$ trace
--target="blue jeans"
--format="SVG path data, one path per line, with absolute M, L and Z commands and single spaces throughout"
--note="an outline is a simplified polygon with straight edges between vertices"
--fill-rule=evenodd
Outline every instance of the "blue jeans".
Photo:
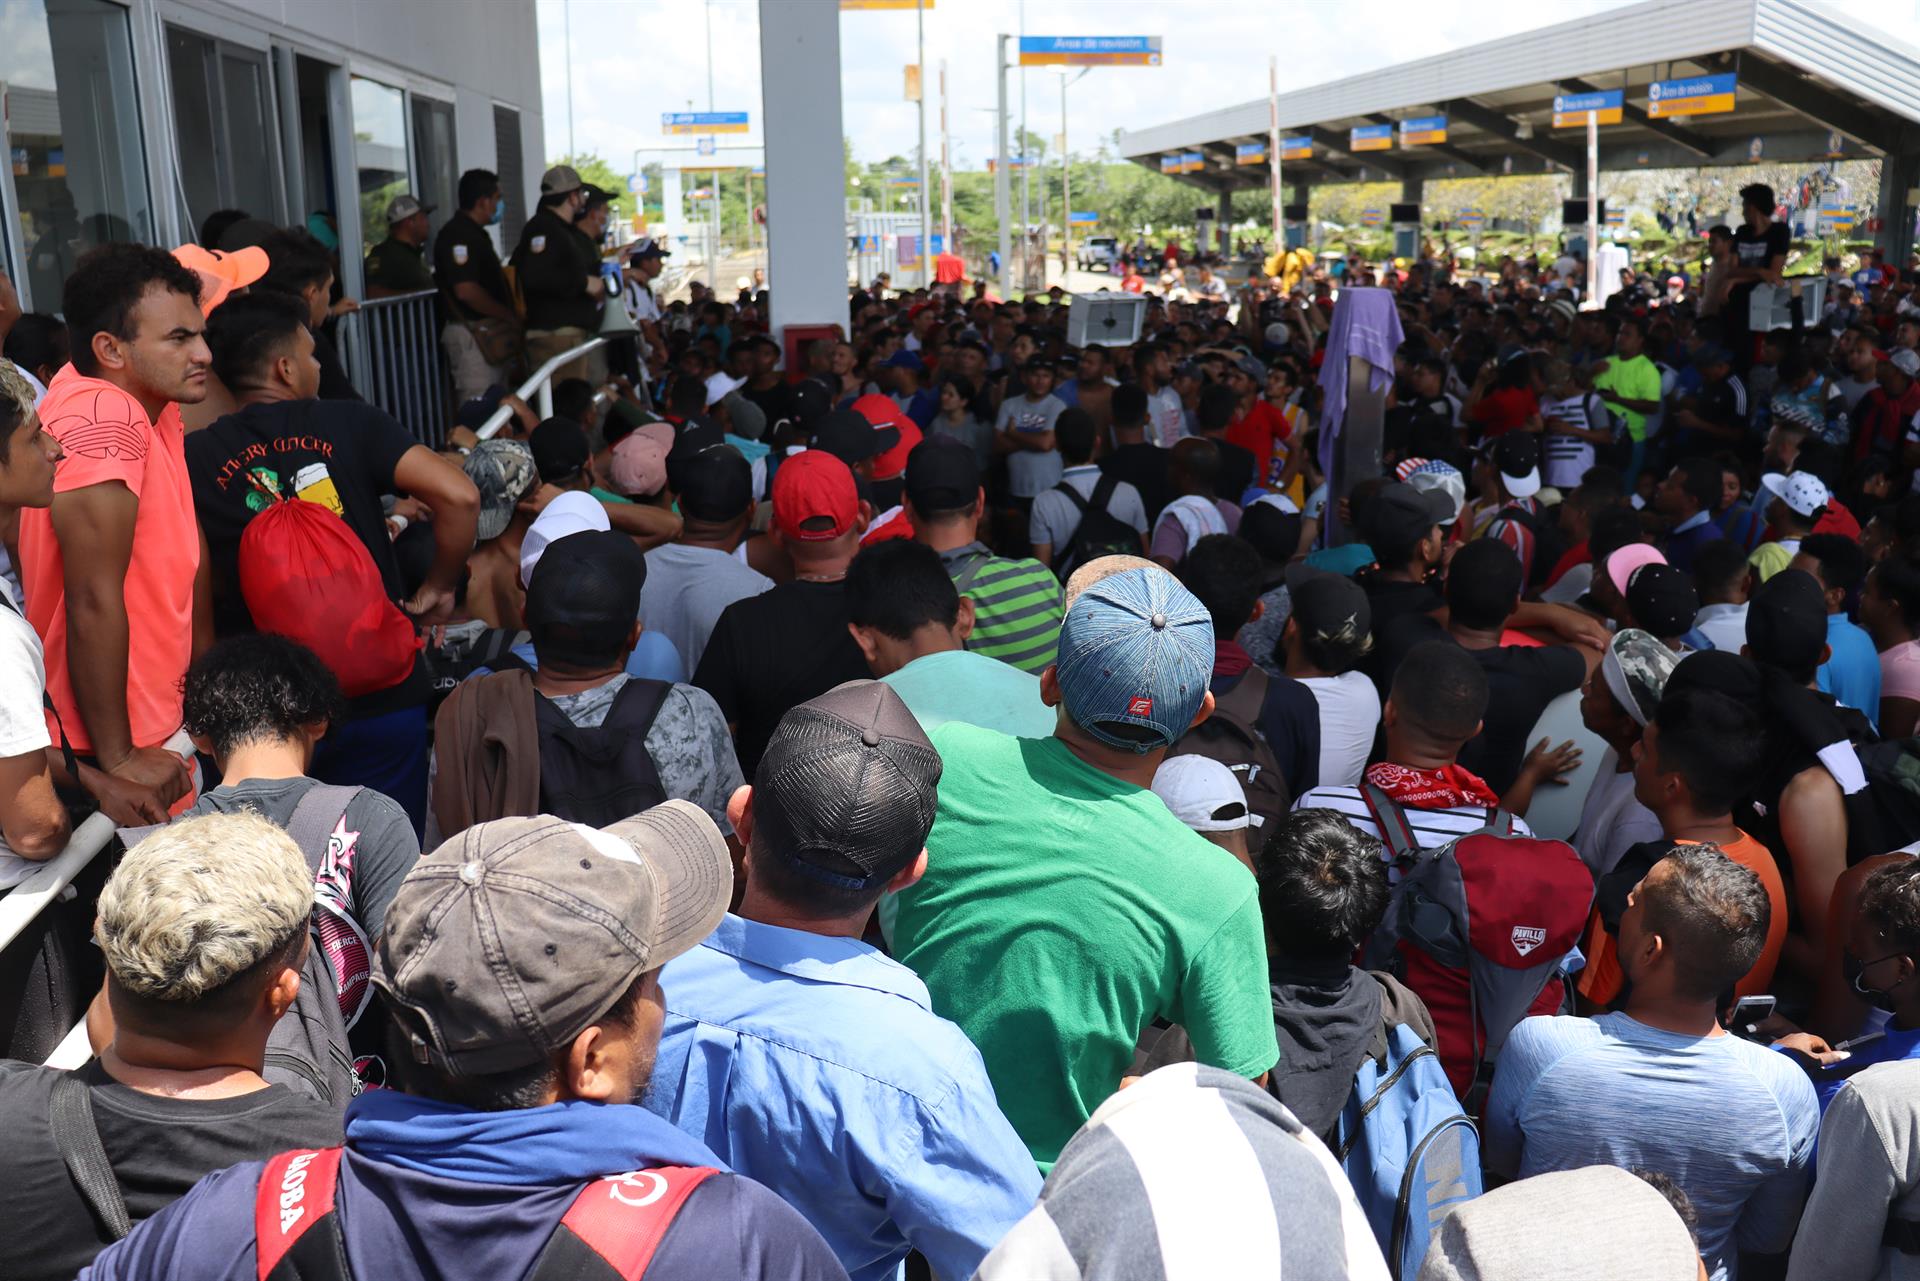
M 309 775 L 329 784 L 366 787 L 384 794 L 404 808 L 418 835 L 424 832 L 428 785 L 430 728 L 425 704 L 335 725 L 317 747 Z

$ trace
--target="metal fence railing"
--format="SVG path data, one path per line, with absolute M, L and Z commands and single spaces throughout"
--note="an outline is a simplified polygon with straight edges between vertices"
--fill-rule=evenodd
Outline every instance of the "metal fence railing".
M 353 367 L 354 383 L 362 395 L 406 426 L 421 442 L 437 449 L 443 442 L 453 414 L 450 386 L 443 362 L 436 290 L 427 290 L 366 301 L 345 319 L 360 330 L 352 351 L 365 354 Z
M 553 416 L 551 380 L 557 370 L 607 343 L 604 337 L 597 337 L 552 357 L 514 391 L 518 398 L 529 403 L 542 420 Z M 513 413 L 512 406 L 502 404 L 475 433 L 483 439 L 490 438 L 501 430 Z

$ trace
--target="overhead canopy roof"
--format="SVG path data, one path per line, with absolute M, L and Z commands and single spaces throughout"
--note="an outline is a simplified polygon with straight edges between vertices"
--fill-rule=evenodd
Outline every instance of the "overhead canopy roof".
M 1599 167 L 1610 170 L 1739 164 L 1751 161 L 1756 138 L 1766 161 L 1802 161 L 1840 154 L 1854 159 L 1920 152 L 1920 52 L 1883 32 L 1862 27 L 1804 0 L 1650 0 L 1644 3 L 1278 96 L 1280 135 L 1312 137 L 1312 158 L 1281 162 L 1288 182 L 1382 181 L 1585 170 L 1585 127 L 1553 128 L 1555 96 L 1603 90 L 1624 89 L 1622 122 L 1600 127 Z M 1163 157 L 1200 153 L 1200 169 L 1179 174 L 1180 180 L 1217 192 L 1268 185 L 1269 163 L 1236 164 L 1236 146 L 1268 141 L 1269 101 L 1263 98 L 1123 135 L 1118 148 L 1126 158 L 1160 171 Z M 1735 110 L 1674 120 L 1648 118 L 1650 83 L 1731 72 L 1738 76 Z M 1446 143 L 1402 149 L 1397 134 L 1391 150 L 1353 153 L 1350 130 L 1435 115 L 1448 117 Z

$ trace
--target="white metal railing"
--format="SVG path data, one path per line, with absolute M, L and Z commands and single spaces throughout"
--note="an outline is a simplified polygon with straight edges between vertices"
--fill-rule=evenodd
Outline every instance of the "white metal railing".
M 115 823 L 103 813 L 95 812 L 74 830 L 61 852 L 40 865 L 0 899 L 0 950 L 11 945 L 50 907 L 64 899 L 72 883 L 110 843 L 116 831 Z M 70 1070 L 86 1062 L 92 1054 L 83 1016 L 46 1060 L 47 1065 Z
M 0 949 L 10 945 L 38 918 L 42 911 L 58 901 L 73 881 L 107 845 L 116 831 L 113 821 L 103 813 L 95 812 L 72 833 L 62 851 L 36 868 L 22 881 L 0 898 Z
M 551 383 L 554 373 L 563 366 L 607 344 L 605 337 L 594 337 L 579 345 L 552 357 L 515 390 L 515 394 L 524 401 L 534 396 L 533 405 L 542 421 L 553 415 Z M 488 439 L 497 434 L 513 413 L 511 406 L 502 403 L 475 433 L 482 439 Z
M 409 428 L 420 442 L 438 448 L 453 420 L 450 393 L 443 374 L 437 290 L 426 290 L 364 301 L 357 310 L 344 318 L 343 324 L 361 339 L 349 339 L 350 350 L 365 357 L 351 370 L 356 388 L 367 399 Z

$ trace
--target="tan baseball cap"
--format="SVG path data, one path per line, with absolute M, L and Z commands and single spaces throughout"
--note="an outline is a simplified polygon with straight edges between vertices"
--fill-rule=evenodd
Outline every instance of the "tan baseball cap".
M 688 951 L 709 935 L 728 909 L 733 869 L 725 842 L 711 817 L 687 801 L 672 800 L 602 830 L 548 816 L 504 819 L 475 825 L 418 860 L 389 906 L 372 976 L 419 1060 L 452 1075 L 487 1074 L 527 1067 L 547 1059 L 613 1008 L 641 975 Z
M 579 174 L 572 166 L 556 165 L 545 171 L 541 178 L 540 187 L 541 195 L 552 195 L 570 193 L 586 185 Z

